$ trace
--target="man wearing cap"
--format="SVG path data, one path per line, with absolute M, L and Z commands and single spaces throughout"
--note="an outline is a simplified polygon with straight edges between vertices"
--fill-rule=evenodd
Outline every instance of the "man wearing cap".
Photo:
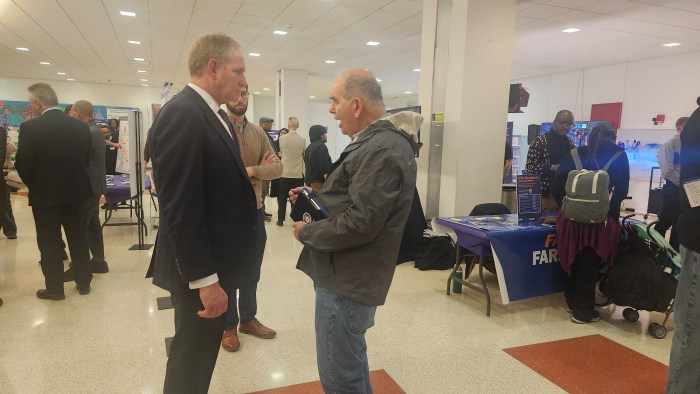
M 306 149 L 304 153 L 305 174 L 304 175 L 306 184 L 316 191 L 321 189 L 328 175 L 331 163 L 331 158 L 326 147 L 327 137 L 327 131 L 326 127 L 319 125 L 315 125 L 310 128 L 309 133 L 311 143 Z
M 279 184 L 278 201 L 278 217 L 277 226 L 283 226 L 286 215 L 287 202 L 289 191 L 293 189 L 304 185 L 303 172 L 303 155 L 306 145 L 306 139 L 300 136 L 297 131 L 299 124 L 297 117 L 290 117 L 288 125 L 289 129 L 289 133 L 280 137 L 280 153 L 282 157 L 283 171 Z

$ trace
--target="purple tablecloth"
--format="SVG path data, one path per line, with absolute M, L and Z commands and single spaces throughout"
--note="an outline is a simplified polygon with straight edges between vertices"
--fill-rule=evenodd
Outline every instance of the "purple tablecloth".
M 107 179 L 107 191 L 105 195 L 107 204 L 114 204 L 131 199 L 137 196 L 131 196 L 130 186 L 129 182 L 130 178 L 128 174 L 123 174 L 121 175 L 115 175 L 111 180 Z M 151 185 L 150 178 L 147 174 L 145 177 L 145 190 L 151 190 Z

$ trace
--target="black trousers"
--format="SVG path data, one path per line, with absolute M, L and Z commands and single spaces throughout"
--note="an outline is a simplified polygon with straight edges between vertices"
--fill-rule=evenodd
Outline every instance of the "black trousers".
M 92 255 L 91 261 L 97 263 L 105 262 L 103 232 L 99 217 L 100 213 L 99 202 L 100 196 L 94 196 L 87 199 L 84 204 L 83 209 L 85 213 L 85 224 L 87 231 L 87 236 L 89 249 Z
M 602 258 L 595 253 L 594 249 L 590 247 L 586 247 L 576 256 L 565 292 L 567 305 L 577 319 L 589 320 L 594 316 L 595 296 L 595 285 L 597 281 L 599 269 Z
M 0 179 L 0 183 L 3 183 L 0 186 L 0 202 L 3 206 L 3 208 L 0 208 L 0 226 L 4 235 L 8 236 L 12 236 L 17 234 L 17 228 L 13 213 L 11 204 L 10 189 L 4 181 L 4 179 Z
M 283 222 L 285 221 L 286 213 L 287 203 L 289 199 L 289 191 L 294 188 L 304 186 L 304 178 L 279 178 L 279 187 L 277 199 L 278 203 L 278 221 Z
M 257 213 L 258 239 L 258 249 L 256 252 L 256 265 L 257 273 L 253 281 L 248 285 L 232 291 L 228 293 L 229 298 L 228 309 L 226 313 L 226 320 L 225 329 L 231 329 L 236 328 L 239 323 L 247 323 L 251 321 L 256 317 L 257 311 L 257 285 L 259 280 L 261 267 L 267 238 L 265 228 L 264 208 L 260 208 Z M 238 297 L 236 297 L 236 290 L 238 290 Z
M 83 209 L 83 201 L 53 206 L 32 206 L 32 210 L 36 227 L 38 247 L 41 255 L 41 268 L 45 278 L 46 290 L 52 294 L 64 294 L 63 279 L 63 253 L 61 233 L 61 226 L 64 229 L 75 274 L 75 283 L 83 289 L 89 286 L 92 278 L 92 274 L 89 265 L 89 254 L 87 238 L 87 230 L 85 224 L 85 213 Z
M 200 318 L 196 312 L 204 309 L 198 290 L 185 289 L 180 293 L 172 293 L 172 297 L 175 311 L 175 334 L 170 346 L 164 386 L 164 394 L 178 393 L 189 394 L 208 392 L 212 374 L 215 366 L 223 333 L 226 313 L 214 319 Z
M 659 215 L 659 221 L 654 228 L 664 237 L 668 229 L 672 227 L 670 238 L 670 243 L 677 252 L 679 249 L 679 243 L 677 231 L 675 225 L 680 213 L 680 188 L 671 182 L 667 180 L 664 185 L 662 190 L 663 200 L 661 211 Z

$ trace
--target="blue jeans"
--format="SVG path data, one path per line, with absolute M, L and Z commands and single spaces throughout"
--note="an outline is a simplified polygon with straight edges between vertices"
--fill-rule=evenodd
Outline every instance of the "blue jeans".
M 683 260 L 683 266 L 678 284 L 674 306 L 674 332 L 671 351 L 668 380 L 666 393 L 700 393 L 700 299 L 697 295 L 700 291 L 700 253 L 694 252 L 681 245 L 680 249 Z
M 368 306 L 361 304 L 346 297 L 335 294 L 316 285 L 315 325 L 316 335 L 317 361 L 320 380 L 325 393 L 372 393 L 370 381 L 365 338 L 366 331 L 374 325 L 376 306 Z
M 265 249 L 267 239 L 265 225 L 264 208 L 257 209 L 258 243 L 258 249 L 256 255 L 256 264 L 257 272 L 254 281 L 246 286 L 239 289 L 234 289 L 228 294 L 229 300 L 226 318 L 225 329 L 231 329 L 236 328 L 239 323 L 247 323 L 251 321 L 256 317 L 257 311 L 257 284 L 259 280 L 260 271 Z M 238 290 L 238 297 L 236 297 L 236 290 Z

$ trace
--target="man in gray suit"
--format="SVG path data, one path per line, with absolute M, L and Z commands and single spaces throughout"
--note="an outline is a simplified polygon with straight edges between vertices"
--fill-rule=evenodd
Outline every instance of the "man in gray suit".
M 90 129 L 91 139 L 90 159 L 88 173 L 92 196 L 86 200 L 83 209 L 85 216 L 88 238 L 89 248 L 92 255 L 90 265 L 92 273 L 105 273 L 109 271 L 108 265 L 105 261 L 103 235 L 99 215 L 99 201 L 101 196 L 107 192 L 106 184 L 105 139 L 99 127 L 93 117 L 93 106 L 89 101 L 81 100 L 73 104 L 69 114 L 73 117 L 86 123 Z M 72 281 L 75 277 L 70 267 L 64 274 L 64 281 Z

